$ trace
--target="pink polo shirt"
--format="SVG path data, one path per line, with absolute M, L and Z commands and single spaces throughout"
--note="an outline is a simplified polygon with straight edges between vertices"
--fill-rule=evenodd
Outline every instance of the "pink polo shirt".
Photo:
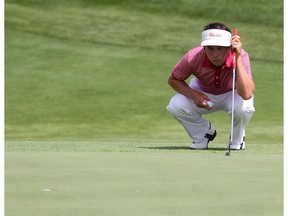
M 233 72 L 232 63 L 232 54 L 230 51 L 228 54 L 225 62 L 223 66 L 219 67 L 214 66 L 209 60 L 205 52 L 204 47 L 200 46 L 189 50 L 178 63 L 174 67 L 171 74 L 172 77 L 178 80 L 184 80 L 188 79 L 192 75 L 194 75 L 199 86 L 203 91 L 212 94 L 217 95 L 225 93 L 232 90 L 232 70 Z M 252 78 L 250 63 L 249 54 L 242 49 L 241 53 L 244 66 L 248 74 Z

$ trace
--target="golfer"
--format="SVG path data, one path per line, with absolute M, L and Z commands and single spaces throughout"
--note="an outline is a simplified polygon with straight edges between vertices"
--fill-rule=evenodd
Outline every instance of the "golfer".
M 227 112 L 231 119 L 232 115 L 232 93 L 233 78 L 232 74 L 233 70 L 233 56 L 232 52 L 236 52 L 236 81 L 234 95 L 233 137 L 231 138 L 227 133 L 227 139 L 231 140 L 228 144 L 231 150 L 238 150 L 245 149 L 245 128 L 251 119 L 254 112 L 255 112 L 253 100 L 255 87 L 251 71 L 249 55 L 242 48 L 242 43 L 239 35 L 232 36 L 230 29 L 225 24 L 216 22 L 211 23 L 204 27 L 202 34 L 202 39 L 201 46 L 196 47 L 187 52 L 174 67 L 168 81 L 169 85 L 178 93 L 171 99 L 167 109 L 177 121 L 181 124 L 192 139 L 191 149 L 207 149 L 209 142 L 213 140 L 217 135 L 216 130 L 211 123 L 202 116 L 204 115 L 220 111 Z M 189 84 L 185 81 L 193 75 Z

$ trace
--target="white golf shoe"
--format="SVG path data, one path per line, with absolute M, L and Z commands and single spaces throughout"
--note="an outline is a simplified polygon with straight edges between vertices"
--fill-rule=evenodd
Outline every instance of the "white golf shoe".
M 240 144 L 233 144 L 229 143 L 227 148 L 231 150 L 244 150 L 246 146 L 245 145 L 245 137 L 243 137 L 243 142 Z
M 213 141 L 217 134 L 216 130 L 215 129 L 209 121 L 209 129 L 206 134 L 202 141 L 198 143 L 193 142 L 191 146 L 190 145 L 190 149 L 208 149 L 208 143 L 211 141 Z

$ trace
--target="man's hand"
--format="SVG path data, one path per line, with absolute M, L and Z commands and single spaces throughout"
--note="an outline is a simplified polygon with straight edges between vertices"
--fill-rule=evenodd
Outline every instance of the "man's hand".
M 211 108 L 207 102 L 212 100 L 206 95 L 200 92 L 196 91 L 195 91 L 192 99 L 193 99 L 195 104 L 196 104 L 197 107 L 203 108 L 209 110 L 213 109 Z
M 194 102 L 197 107 L 203 108 L 209 110 L 213 109 L 205 101 L 211 101 L 211 99 L 206 95 L 205 94 L 190 88 L 188 84 L 184 81 L 174 79 L 171 75 L 168 80 L 169 85 L 174 89 L 181 94 L 182 94 L 189 98 L 193 99 Z
M 242 43 L 240 39 L 240 36 L 239 35 L 236 35 L 232 36 L 232 42 L 231 40 L 232 47 L 232 51 L 235 51 L 238 57 L 239 56 L 241 55 L 242 46 Z

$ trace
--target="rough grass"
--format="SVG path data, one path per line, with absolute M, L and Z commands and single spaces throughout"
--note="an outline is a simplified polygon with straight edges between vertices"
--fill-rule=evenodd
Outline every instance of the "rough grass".
M 183 13 L 188 9 L 181 4 L 193 6 L 196 2 L 181 1 L 177 7 L 173 2 L 148 1 L 144 4 L 139 1 L 73 1 L 10 1 L 5 3 L 5 46 L 5 139 L 34 138 L 89 138 L 121 136 L 166 138 L 168 134 L 174 134 L 180 139 L 184 136 L 182 128 L 178 127 L 165 110 L 165 106 L 174 93 L 167 85 L 167 78 L 173 66 L 189 48 L 199 44 L 201 28 L 209 21 L 204 15 L 195 19 L 187 18 L 194 13 Z M 280 23 L 282 3 L 274 4 L 267 1 L 264 9 L 270 12 L 274 25 L 267 23 L 254 24 L 261 16 L 261 10 L 257 10 L 249 23 L 228 19 L 231 26 L 238 28 L 246 50 L 250 53 L 252 68 L 257 89 L 255 97 L 256 112 L 247 131 L 254 135 L 250 138 L 252 143 L 283 143 L 283 47 L 283 29 Z M 225 115 L 209 116 L 220 131 L 230 131 L 226 126 L 228 120 Z M 246 5 L 241 3 L 243 12 L 262 2 L 255 1 Z M 195 13 L 206 11 L 210 4 L 201 4 L 203 8 L 194 9 Z M 221 142 L 227 141 L 226 133 L 217 138 Z M 235 8 L 227 3 L 220 11 Z M 252 15 L 246 12 L 247 17 Z M 269 52 L 266 51 L 269 43 Z M 161 4 L 163 9 L 158 9 Z M 268 129 L 271 133 L 267 134 Z

